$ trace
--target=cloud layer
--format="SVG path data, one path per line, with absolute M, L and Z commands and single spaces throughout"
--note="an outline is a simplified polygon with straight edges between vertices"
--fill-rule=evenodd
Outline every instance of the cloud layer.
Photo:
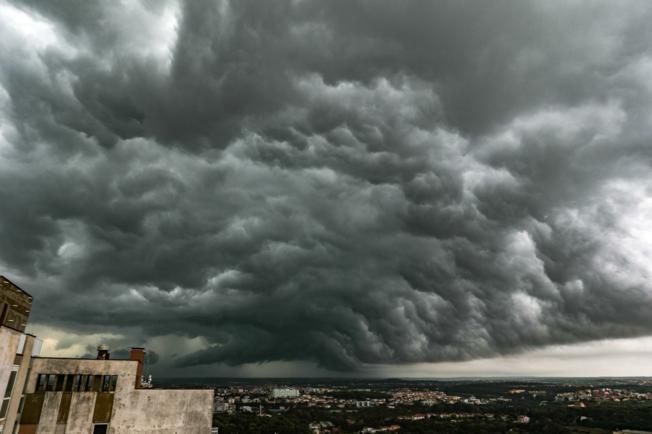
M 649 47 L 652 7 L 645 1 L 573 1 L 552 5 L 547 2 L 388 1 L 130 1 L 80 5 L 74 1 L 40 2 L 24 0 L 0 4 L 0 267 L 36 296 L 35 322 L 80 333 L 117 335 L 116 344 L 159 339 L 158 354 L 169 354 L 177 365 L 239 364 L 272 361 L 308 361 L 330 370 L 357 370 L 372 365 L 468 360 L 518 352 L 547 345 L 652 335 L 652 224 L 651 163 L 652 56 Z

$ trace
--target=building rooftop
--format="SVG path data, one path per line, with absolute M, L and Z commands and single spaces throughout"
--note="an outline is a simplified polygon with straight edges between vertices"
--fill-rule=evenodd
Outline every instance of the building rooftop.
M 4 276 L 0 275 L 0 326 L 5 326 L 24 333 L 27 323 L 31 310 L 33 297 L 28 293 Z
M 6 288 L 15 291 L 20 292 L 27 296 L 31 300 L 34 298 L 26 291 L 10 280 L 5 276 L 4 275 L 0 275 L 0 289 L 2 289 Z

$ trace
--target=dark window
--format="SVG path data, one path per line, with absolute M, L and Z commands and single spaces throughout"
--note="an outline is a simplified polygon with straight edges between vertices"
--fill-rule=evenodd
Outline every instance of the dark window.
M 37 378 L 36 392 L 37 391 L 45 391 L 46 387 L 47 379 L 47 374 L 39 374 Z
M 65 375 L 57 375 L 56 378 L 56 386 L 55 390 L 58 391 L 63 391 L 64 389 L 64 387 Z
M 80 375 L 74 375 L 72 382 L 71 389 L 71 391 L 79 391 L 80 381 Z
M 7 398 L 11 396 L 11 393 L 14 385 L 17 372 L 18 371 L 11 371 L 9 379 L 7 385 L 5 393 L 5 397 Z
M 88 384 L 88 376 L 86 375 L 80 375 L 80 381 L 79 385 L 78 390 L 79 391 L 83 392 L 86 391 Z
M 87 391 L 94 391 L 97 386 L 96 384 L 98 380 L 97 377 L 97 376 L 92 375 L 88 375 L 88 378 Z
M 102 376 L 100 375 L 95 375 L 93 380 L 93 384 L 92 391 L 95 392 L 99 392 L 101 391 L 102 381 Z
M 48 377 L 47 387 L 46 390 L 49 391 L 53 391 L 55 390 L 56 380 L 57 376 L 54 374 L 49 374 Z
M 6 415 L 10 399 L 4 399 L 1 404 L 0 409 L 0 419 L 2 419 L 6 417 Z
M 107 430 L 108 425 L 104 424 L 100 424 L 102 425 L 95 425 L 94 427 L 93 434 L 107 434 L 108 431 Z
M 92 391 L 93 389 L 93 382 L 94 378 L 92 375 L 88 375 L 86 384 L 85 391 Z
M 112 376 L 111 375 L 111 380 L 110 391 L 113 392 L 116 390 L 118 376 L 116 375 Z
M 111 376 L 105 375 L 103 376 L 102 387 L 102 392 L 109 392 L 111 383 Z
M 67 375 L 66 376 L 64 388 L 63 390 L 67 392 L 68 392 L 72 391 L 73 387 L 74 378 L 77 376 L 73 375 L 69 375 L 71 374 Z

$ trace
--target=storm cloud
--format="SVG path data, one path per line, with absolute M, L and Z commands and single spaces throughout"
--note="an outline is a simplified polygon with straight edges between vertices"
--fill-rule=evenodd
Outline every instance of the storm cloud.
M 652 159 L 652 28 L 652 5 L 645 1 L 355 1 L 100 1 L 0 1 L 0 266 L 4 273 L 35 295 L 34 322 L 79 333 L 114 333 L 116 346 L 173 336 L 202 343 L 186 347 L 169 338 L 168 349 L 178 366 L 306 360 L 336 371 L 361 370 L 370 365 L 465 360 L 511 354 L 548 345 L 652 335 Z

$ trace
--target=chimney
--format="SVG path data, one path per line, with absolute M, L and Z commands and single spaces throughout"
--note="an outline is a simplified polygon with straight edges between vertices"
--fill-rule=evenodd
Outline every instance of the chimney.
M 138 366 L 136 374 L 135 384 L 135 388 L 137 389 L 141 388 L 141 379 L 143 370 L 143 366 L 145 357 L 145 352 L 144 348 L 133 347 L 135 348 L 131 348 L 130 355 L 130 360 L 138 361 Z
M 109 347 L 104 344 L 102 344 L 98 346 L 97 351 L 98 351 L 97 358 L 99 360 L 108 360 L 110 357 L 109 351 Z

